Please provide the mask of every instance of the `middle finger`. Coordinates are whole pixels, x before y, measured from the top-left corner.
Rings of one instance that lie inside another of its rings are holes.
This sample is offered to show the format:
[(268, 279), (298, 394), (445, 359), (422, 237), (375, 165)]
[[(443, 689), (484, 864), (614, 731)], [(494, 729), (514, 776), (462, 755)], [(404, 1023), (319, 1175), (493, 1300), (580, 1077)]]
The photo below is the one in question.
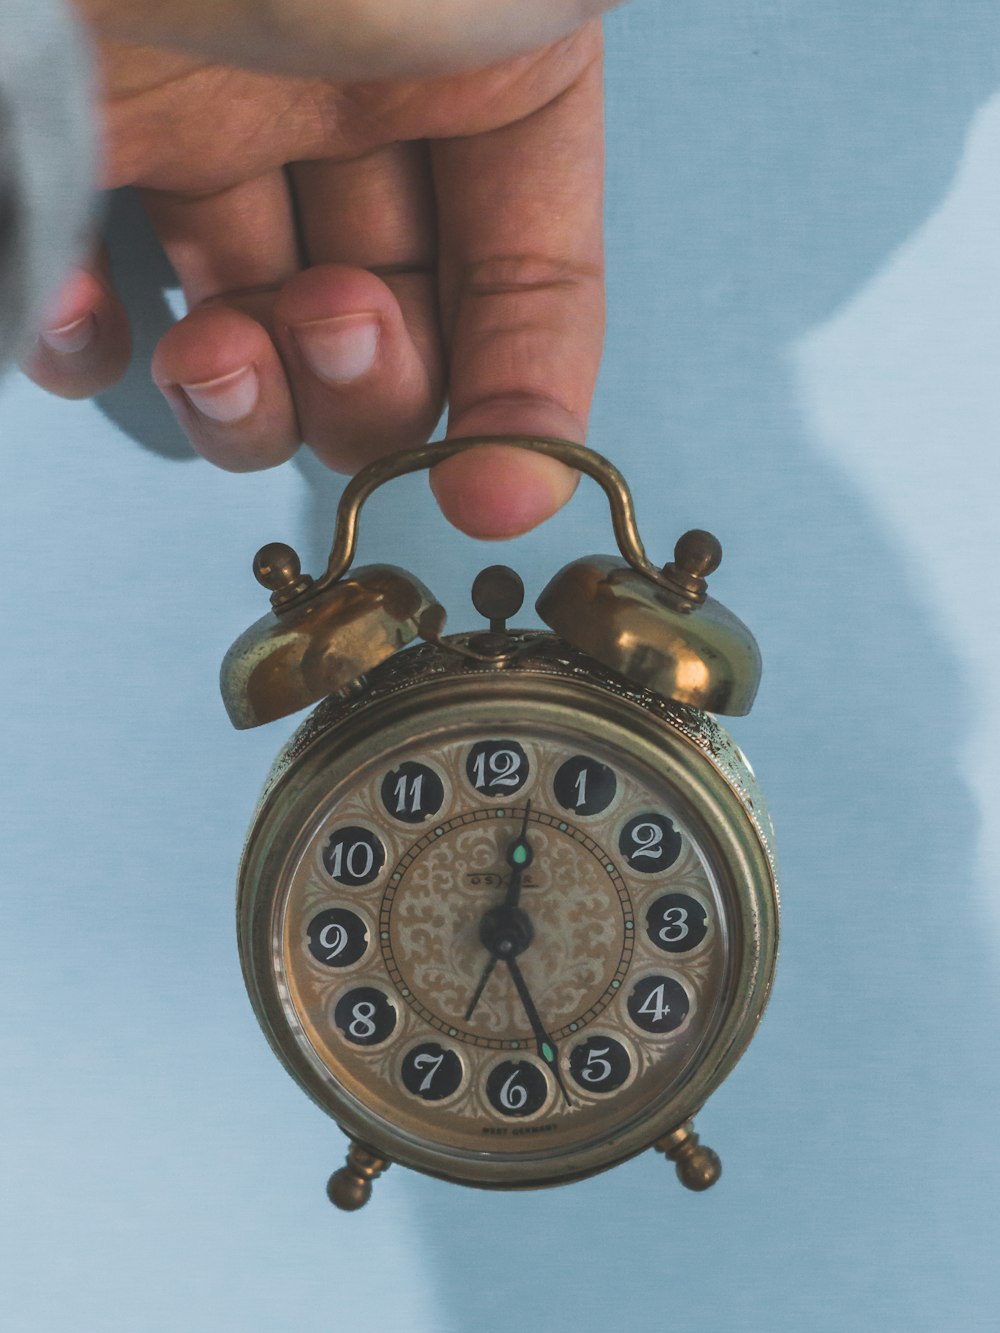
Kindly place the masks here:
[(290, 170), (307, 269), (286, 285), (275, 307), (275, 335), (287, 367), (305, 440), (331, 467), (351, 471), (375, 457), (427, 437), (442, 411), (445, 377), (437, 303), (435, 209), (426, 148), (422, 143), (394, 143), (347, 162), (316, 161), (297, 163)]

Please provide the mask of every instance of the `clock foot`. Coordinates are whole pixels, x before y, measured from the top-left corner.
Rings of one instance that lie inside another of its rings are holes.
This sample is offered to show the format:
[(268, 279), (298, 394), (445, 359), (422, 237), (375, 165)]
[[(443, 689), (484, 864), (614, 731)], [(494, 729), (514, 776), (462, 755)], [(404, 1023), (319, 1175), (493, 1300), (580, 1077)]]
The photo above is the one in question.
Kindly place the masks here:
[(722, 1168), (720, 1158), (711, 1148), (700, 1144), (698, 1134), (694, 1131), (693, 1123), (689, 1120), (654, 1144), (654, 1148), (675, 1162), (677, 1175), (683, 1186), (694, 1191), (702, 1191), (713, 1185), (720, 1177)]
[(372, 1196), (372, 1181), (388, 1169), (390, 1162), (359, 1143), (352, 1141), (346, 1164), (330, 1177), (327, 1187), (328, 1198), (337, 1207), (345, 1211), (354, 1211), (362, 1207)]

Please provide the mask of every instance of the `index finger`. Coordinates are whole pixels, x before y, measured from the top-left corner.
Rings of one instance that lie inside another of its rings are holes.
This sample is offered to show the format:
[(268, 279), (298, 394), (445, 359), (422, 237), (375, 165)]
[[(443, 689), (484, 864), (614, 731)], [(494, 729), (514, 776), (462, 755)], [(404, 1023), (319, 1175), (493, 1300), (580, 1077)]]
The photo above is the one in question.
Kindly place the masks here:
[[(575, 60), (577, 67), (563, 92), (527, 118), (488, 133), (436, 142), (432, 150), (439, 219), (440, 304), (444, 336), (450, 359), (449, 436), (516, 433), (550, 435), (583, 441), (602, 350), (604, 326), (602, 49), (599, 25), (591, 25), (571, 48), (557, 48), (552, 58)], [(444, 513), (460, 529), (477, 537), (502, 538), (525, 532), (553, 514), (572, 495), (577, 475), (551, 459), (486, 445), (443, 463), (432, 474), (432, 487)]]

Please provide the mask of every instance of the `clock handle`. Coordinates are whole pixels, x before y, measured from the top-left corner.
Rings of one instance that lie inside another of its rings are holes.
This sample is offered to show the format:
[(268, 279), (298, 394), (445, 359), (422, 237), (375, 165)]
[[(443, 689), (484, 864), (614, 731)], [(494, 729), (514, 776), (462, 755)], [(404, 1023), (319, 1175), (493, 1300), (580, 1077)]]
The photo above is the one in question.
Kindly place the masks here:
[(377, 459), (357, 473), (345, 488), (338, 507), (334, 540), (326, 570), (309, 588), (309, 596), (337, 582), (351, 566), (356, 550), (359, 515), (364, 503), (377, 488), (396, 477), (430, 468), (455, 455), (483, 445), (501, 445), (534, 452), (553, 458), (589, 476), (601, 485), (609, 501), (615, 537), (622, 556), (633, 569), (658, 583), (668, 582), (663, 572), (648, 559), (638, 533), (631, 495), (623, 476), (609, 460), (582, 445), (564, 439), (515, 435), (464, 437), (434, 442)]

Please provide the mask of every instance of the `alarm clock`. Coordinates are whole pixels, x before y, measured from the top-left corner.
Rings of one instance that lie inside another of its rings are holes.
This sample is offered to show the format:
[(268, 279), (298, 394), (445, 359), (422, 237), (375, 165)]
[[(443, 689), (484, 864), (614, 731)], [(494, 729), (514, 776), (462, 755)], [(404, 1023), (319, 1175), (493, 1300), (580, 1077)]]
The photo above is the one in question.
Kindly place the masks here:
[[(443, 441), (379, 460), (358, 473), (343, 491), (328, 569), (315, 580), (304, 574), (292, 548), (273, 542), (257, 552), (254, 574), (271, 593), (272, 609), (233, 644), (222, 667), (223, 699), (235, 727), (256, 727), (321, 701), (278, 756), (253, 818), (238, 878), (238, 943), (249, 998), (270, 1045), (291, 1075), (351, 1139), (347, 1163), (329, 1179), (329, 1198), (344, 1210), (366, 1203), (375, 1178), (393, 1162), (460, 1184), (507, 1189), (563, 1184), (608, 1168), (650, 1147), (665, 1153), (688, 1188), (703, 1190), (720, 1177), (720, 1158), (700, 1142), (691, 1119), (736, 1063), (761, 1019), (777, 955), (778, 899), (771, 823), (750, 766), (714, 715), (748, 712), (761, 675), (759, 651), (749, 629), (706, 592), (722, 548), (706, 531), (686, 532), (663, 569), (650, 562), (638, 536), (629, 489), (609, 460), (567, 441), (518, 436)], [(597, 480), (609, 499), (619, 555), (585, 555), (556, 573), (536, 603), (547, 632), (511, 628), (524, 593), (515, 571), (495, 565), (475, 577), (472, 599), (484, 625), (445, 635), (445, 611), (415, 576), (389, 564), (352, 568), (360, 510), (378, 485), (484, 443), (501, 443), (554, 457)]]

